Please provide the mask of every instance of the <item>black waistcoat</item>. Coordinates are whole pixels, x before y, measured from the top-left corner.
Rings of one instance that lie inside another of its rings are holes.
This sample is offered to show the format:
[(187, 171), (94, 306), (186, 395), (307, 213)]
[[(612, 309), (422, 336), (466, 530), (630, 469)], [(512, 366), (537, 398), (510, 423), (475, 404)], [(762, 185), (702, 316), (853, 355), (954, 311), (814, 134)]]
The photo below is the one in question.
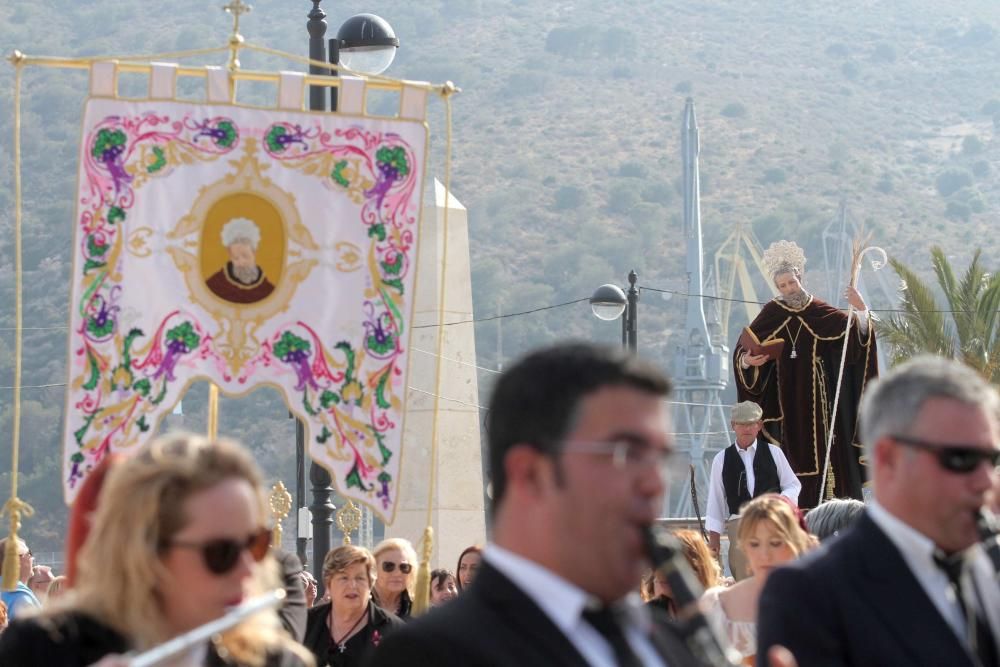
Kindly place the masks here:
[(755, 488), (752, 497), (749, 491), (743, 462), (736, 450), (737, 446), (735, 443), (725, 450), (722, 473), (723, 486), (731, 516), (738, 514), (741, 506), (752, 498), (771, 492), (780, 492), (780, 481), (776, 465), (767, 442), (758, 439), (757, 445), (752, 465), (755, 479)]

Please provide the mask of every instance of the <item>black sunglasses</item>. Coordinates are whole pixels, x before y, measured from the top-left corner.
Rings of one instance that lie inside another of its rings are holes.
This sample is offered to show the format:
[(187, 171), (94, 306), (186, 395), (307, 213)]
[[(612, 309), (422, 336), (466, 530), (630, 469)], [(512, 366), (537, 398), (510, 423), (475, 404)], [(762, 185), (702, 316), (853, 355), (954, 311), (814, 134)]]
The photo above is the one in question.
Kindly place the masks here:
[(932, 453), (942, 468), (953, 473), (968, 474), (976, 470), (983, 461), (987, 461), (994, 467), (1000, 464), (1000, 450), (994, 449), (990, 450), (966, 445), (944, 445), (925, 441), (907, 436), (891, 435), (890, 438), (901, 444)]
[(232, 539), (222, 538), (199, 542), (169, 541), (170, 546), (196, 549), (200, 549), (205, 566), (208, 570), (217, 575), (223, 575), (231, 571), (236, 565), (244, 550), (249, 551), (255, 562), (259, 562), (267, 555), (270, 545), (271, 532), (265, 528), (256, 533), (252, 534), (243, 541)]
[[(381, 565), (382, 570), (387, 573), (392, 573), (397, 567), (397, 563), (389, 561), (384, 561)], [(398, 566), (400, 570), (403, 574), (409, 574), (412, 570), (412, 565), (408, 563), (400, 563)]]

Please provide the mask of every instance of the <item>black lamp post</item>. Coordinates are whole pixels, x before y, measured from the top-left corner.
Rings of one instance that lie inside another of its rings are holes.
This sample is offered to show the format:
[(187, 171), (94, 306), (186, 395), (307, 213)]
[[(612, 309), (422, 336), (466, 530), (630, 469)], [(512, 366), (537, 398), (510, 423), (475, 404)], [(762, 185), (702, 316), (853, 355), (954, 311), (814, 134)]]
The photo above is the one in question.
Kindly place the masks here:
[(637, 352), (637, 309), (639, 294), (636, 284), (637, 280), (637, 273), (632, 269), (628, 275), (629, 286), (627, 292), (612, 284), (606, 284), (597, 288), (590, 299), (592, 310), (595, 316), (607, 322), (622, 317), (622, 345), (633, 354)]
[[(326, 14), (320, 7), (322, 0), (311, 0), (313, 6), (308, 14), (309, 56), (311, 60), (339, 64), (363, 74), (379, 74), (390, 66), (399, 42), (389, 24), (379, 17), (371, 14), (359, 14), (348, 19), (338, 31), (337, 37), (329, 40), (329, 51), (323, 41), (327, 30)], [(312, 486), (313, 502), (309, 507), (312, 516), (313, 538), (311, 569), (317, 582), (318, 597), (323, 596), (325, 587), (322, 579), (322, 562), (331, 545), (331, 533), (335, 508), (331, 500), (333, 490), (331, 476), (325, 468), (313, 462), (308, 471)], [(309, 107), (312, 111), (326, 111), (324, 91), (322, 86), (310, 86)], [(304, 461), (304, 425), (299, 421), (296, 428), (296, 446), (297, 460)], [(310, 65), (310, 74), (325, 75), (337, 73), (319, 65)], [(331, 111), (337, 110), (337, 87), (331, 87)], [(305, 550), (304, 540), (299, 539), (298, 544), (303, 555)]]

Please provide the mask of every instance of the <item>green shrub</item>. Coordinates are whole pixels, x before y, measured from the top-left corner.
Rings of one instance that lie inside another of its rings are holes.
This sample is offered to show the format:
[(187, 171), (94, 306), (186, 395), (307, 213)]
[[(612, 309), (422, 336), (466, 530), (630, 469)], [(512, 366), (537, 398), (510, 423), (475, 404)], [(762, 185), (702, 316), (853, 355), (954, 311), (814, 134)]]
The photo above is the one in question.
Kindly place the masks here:
[(734, 118), (746, 116), (746, 108), (742, 103), (736, 102), (732, 102), (723, 107), (720, 113), (724, 116)]
[(963, 169), (948, 169), (940, 174), (935, 181), (936, 188), (942, 197), (948, 197), (964, 187), (970, 186), (973, 182), (971, 174), (967, 171)]
[(555, 210), (569, 210), (578, 208), (584, 203), (586, 196), (585, 191), (578, 187), (574, 186), (562, 186), (555, 191), (554, 204)]

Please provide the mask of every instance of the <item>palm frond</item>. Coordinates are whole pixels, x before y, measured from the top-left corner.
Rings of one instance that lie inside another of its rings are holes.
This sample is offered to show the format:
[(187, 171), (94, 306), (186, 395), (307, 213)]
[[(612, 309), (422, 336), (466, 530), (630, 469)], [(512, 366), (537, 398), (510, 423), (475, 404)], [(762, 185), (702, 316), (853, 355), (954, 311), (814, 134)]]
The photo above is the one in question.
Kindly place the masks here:
[(890, 318), (883, 330), (883, 337), (892, 349), (893, 359), (897, 362), (923, 352), (928, 352), (950, 357), (954, 357), (957, 347), (955, 338), (939, 307), (932, 291), (916, 274), (898, 260), (893, 258), (890, 264), (906, 285), (900, 306), (903, 312)]

